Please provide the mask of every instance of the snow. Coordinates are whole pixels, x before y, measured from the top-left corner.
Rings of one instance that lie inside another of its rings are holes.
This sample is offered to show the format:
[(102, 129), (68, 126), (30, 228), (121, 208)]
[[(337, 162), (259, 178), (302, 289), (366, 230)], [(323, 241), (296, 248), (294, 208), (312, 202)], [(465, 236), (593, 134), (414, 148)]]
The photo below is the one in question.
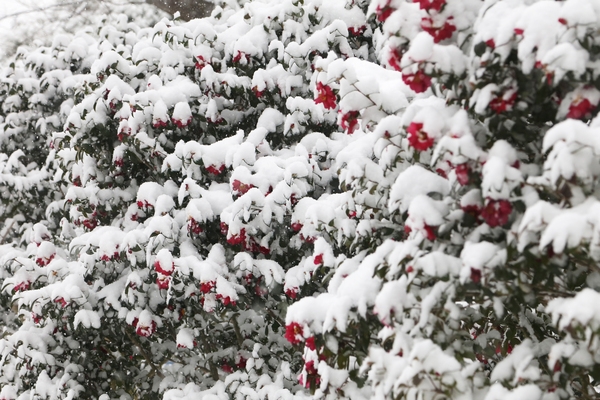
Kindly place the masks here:
[(449, 184), (447, 180), (417, 165), (414, 165), (409, 167), (398, 176), (392, 186), (390, 196), (388, 207), (392, 210), (398, 209), (402, 212), (406, 211), (416, 197), (420, 195), (425, 195), (434, 192), (444, 195), (448, 193), (450, 189)]

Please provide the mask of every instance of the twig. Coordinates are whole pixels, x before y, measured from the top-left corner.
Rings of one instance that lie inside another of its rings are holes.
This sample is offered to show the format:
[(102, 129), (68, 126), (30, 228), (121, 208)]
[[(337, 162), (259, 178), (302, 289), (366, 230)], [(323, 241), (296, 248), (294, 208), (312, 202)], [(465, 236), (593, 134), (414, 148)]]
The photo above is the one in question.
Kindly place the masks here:
[(11, 223), (6, 230), (4, 234), (0, 240), (0, 245), (3, 244), (6, 238), (7, 237), (9, 232), (11, 231), (13, 226), (15, 222), (14, 218)]
[(148, 363), (149, 365), (156, 374), (162, 379), (165, 377), (161, 370), (157, 367), (149, 356), (142, 347), (141, 345), (128, 329), (126, 327), (125, 331), (130, 340), (131, 340), (138, 349), (140, 353)]

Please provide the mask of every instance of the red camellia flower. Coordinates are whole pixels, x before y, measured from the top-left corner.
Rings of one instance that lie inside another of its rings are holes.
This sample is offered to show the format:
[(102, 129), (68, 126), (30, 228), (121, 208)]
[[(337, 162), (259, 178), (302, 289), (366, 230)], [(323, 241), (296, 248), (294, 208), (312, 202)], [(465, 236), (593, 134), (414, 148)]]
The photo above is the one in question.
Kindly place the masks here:
[(351, 134), (359, 127), (358, 118), (360, 115), (359, 111), (351, 111), (343, 114), (342, 115), (340, 124), (341, 128), (345, 130), (349, 134)]
[(148, 326), (137, 323), (133, 324), (136, 326), (136, 334), (143, 337), (148, 337), (152, 335), (156, 330), (157, 329), (157, 325), (155, 321), (152, 321), (150, 326)]
[(190, 218), (188, 222), (188, 232), (192, 233), (197, 235), (203, 232), (203, 228), (201, 226), (194, 218)]
[(315, 337), (313, 336), (309, 338), (307, 338), (305, 343), (306, 347), (307, 347), (311, 350), (315, 351), (316, 349), (315, 341)]
[(481, 270), (471, 267), (471, 271), (470, 276), (472, 282), (476, 283), (480, 283), (482, 274), (481, 275)]
[(239, 359), (240, 360), (236, 362), (236, 367), (239, 369), (245, 369), (246, 367), (247, 361), (245, 357), (240, 356)]
[(451, 38), (453, 34), (456, 30), (456, 28), (449, 20), (451, 19), (446, 20), (442, 26), (435, 26), (431, 17), (424, 17), (421, 21), (421, 28), (426, 32), (430, 34), (433, 38), (435, 43), (438, 43), (443, 40)]
[(434, 11), (440, 12), (445, 5), (446, 4), (446, 0), (413, 0), (414, 3), (418, 3), (420, 5), (420, 9), (428, 11), (431, 10), (436, 10)]
[(196, 56), (195, 68), (199, 70), (202, 70), (207, 64), (207, 63), (203, 56)]
[(171, 263), (171, 265), (161, 265), (160, 261), (156, 260), (154, 263), (154, 269), (155, 269), (157, 273), (167, 276), (169, 276), (173, 273), (174, 269), (174, 263)]
[(423, 131), (423, 124), (421, 123), (412, 122), (406, 130), (408, 133), (408, 141), (410, 145), (419, 151), (424, 151), (432, 147), (434, 143), (434, 138), (430, 138), (427, 133), (428, 132)]
[(395, 47), (395, 48), (390, 49), (390, 51), (388, 59), (388, 64), (397, 71), (401, 71), (402, 68), (400, 66), (403, 54), (403, 49)]
[(153, 120), (152, 125), (153, 128), (158, 129), (165, 128), (167, 125), (167, 121), (164, 121), (160, 119), (155, 119), (157, 120)]
[(17, 284), (13, 287), (13, 292), (19, 292), (24, 291), (29, 289), (30, 287), (31, 282), (29, 281), (25, 281)]
[(174, 119), (172, 120), (175, 125), (180, 128), (184, 128), (188, 126), (192, 121), (192, 117), (188, 118), (190, 119), (184, 120)]
[(215, 166), (216, 165), (211, 165), (205, 168), (210, 173), (214, 175), (218, 175), (222, 174), (225, 170), (225, 165)]
[(464, 186), (468, 184), (469, 182), (469, 177), (470, 169), (467, 163), (463, 163), (456, 166), (455, 170), (456, 178), (460, 185)]
[(291, 224), (291, 229), (296, 232), (299, 232), (302, 228), (303, 226), (304, 225), (298, 222), (295, 222)]
[(47, 265), (54, 259), (55, 255), (56, 254), (53, 254), (48, 257), (40, 257), (36, 259), (36, 264), (41, 267), (43, 267)]
[(426, 224), (425, 223), (424, 228), (426, 234), (426, 238), (431, 241), (434, 241), (436, 238), (436, 234), (433, 227)]
[(481, 216), (487, 224), (491, 227), (503, 226), (507, 223), (509, 218), (512, 211), (512, 207), (511, 203), (507, 200), (493, 200), (488, 198), (484, 207), (481, 212)]
[(221, 368), (224, 372), (229, 373), (233, 373), (233, 369), (231, 365), (229, 364), (227, 360), (223, 360), (221, 366)]
[(591, 116), (591, 113), (595, 107), (587, 98), (579, 98), (574, 101), (571, 104), (566, 118), (579, 119), (583, 118), (587, 116)]
[(384, 6), (382, 7), (378, 5), (376, 10), (377, 20), (381, 22), (385, 22), (389, 17), (395, 10), (395, 9), (390, 6), (391, 0), (388, 0)]
[(366, 31), (366, 27), (367, 26), (363, 25), (359, 27), (349, 27), (348, 29), (351, 35), (354, 36), (358, 36), (362, 34)]
[(237, 53), (233, 59), (234, 64), (235, 63), (240, 63), (244, 58), (244, 64), (247, 64), (249, 60), (248, 56), (244, 53), (240, 51), (237, 51)]
[(240, 196), (244, 194), (249, 190), (255, 187), (251, 184), (246, 184), (236, 179), (232, 183), (232, 188), (235, 194), (239, 196)]
[(257, 98), (261, 98), (264, 94), (265, 92), (264, 90), (260, 91), (257, 86), (255, 86), (251, 88), (253, 92)]
[(220, 230), (221, 234), (226, 235), (228, 234), (228, 226), (225, 222), (221, 222), (220, 225)]
[(285, 295), (292, 299), (296, 299), (298, 292), (298, 288), (294, 287), (295, 288), (290, 288), (285, 290)]
[(298, 323), (297, 322), (293, 322), (286, 326), (286, 331), (284, 337), (293, 345), (295, 345), (299, 343), (303, 340), (303, 330), (302, 326)]
[(301, 241), (311, 244), (312, 242), (313, 244), (316, 239), (316, 238), (312, 236), (305, 236), (301, 233), (300, 232), (300, 237)]
[(517, 96), (517, 91), (511, 94), (507, 99), (506, 95), (499, 97), (494, 98), (489, 104), (490, 109), (499, 114), (511, 110), (516, 100)]
[(35, 313), (31, 313), (32, 318), (35, 324), (39, 324), (41, 322), (42, 318), (42, 316)]
[(402, 77), (403, 82), (411, 88), (414, 92), (419, 93), (425, 92), (431, 85), (431, 76), (426, 75), (423, 71), (419, 70), (414, 74), (403, 74)]
[(323, 263), (323, 254), (319, 254), (315, 256), (313, 261), (315, 265), (322, 265)]
[(230, 305), (234, 306), (236, 305), (236, 301), (232, 300), (229, 296), (224, 296), (220, 294), (216, 294), (216, 299), (221, 300), (224, 306)]
[(242, 228), (239, 234), (235, 235), (233, 235), (227, 239), (227, 243), (231, 245), (236, 245), (241, 244), (246, 242), (246, 233), (245, 228)]
[(209, 282), (204, 282), (200, 284), (200, 290), (205, 294), (209, 293), (215, 286), (216, 282), (214, 281), (207, 281)]
[(60, 305), (62, 308), (66, 308), (68, 304), (66, 300), (62, 297), (57, 297), (58, 298), (54, 299), (54, 302)]
[(159, 289), (168, 289), (170, 284), (171, 278), (171, 277), (160, 274), (158, 274), (157, 277), (156, 282)]
[(334, 109), (336, 106), (336, 96), (333, 91), (331, 87), (320, 82), (317, 82), (316, 88), (317, 92), (317, 97), (315, 100), (315, 104), (322, 104), (327, 109)]

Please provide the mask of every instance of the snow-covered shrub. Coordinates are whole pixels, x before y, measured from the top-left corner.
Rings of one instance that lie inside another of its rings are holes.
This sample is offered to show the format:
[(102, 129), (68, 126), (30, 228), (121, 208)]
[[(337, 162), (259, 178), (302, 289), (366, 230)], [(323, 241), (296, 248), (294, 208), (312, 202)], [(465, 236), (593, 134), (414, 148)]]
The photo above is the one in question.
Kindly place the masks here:
[(0, 398), (303, 398), (536, 399), (595, 398), (598, 378), (600, 320), (596, 308), (600, 288), (597, 178), (600, 171), (597, 111), (600, 100), (598, 73), (600, 6), (596, 1), (373, 0), (253, 0), (239, 8), (217, 7), (210, 18), (183, 23), (164, 20), (151, 27), (140, 27), (124, 19), (29, 52), (7, 73), (2, 107), (5, 129), (2, 144), (2, 202), (21, 227), (6, 238), (0, 254), (3, 306), (9, 311), (0, 345)]

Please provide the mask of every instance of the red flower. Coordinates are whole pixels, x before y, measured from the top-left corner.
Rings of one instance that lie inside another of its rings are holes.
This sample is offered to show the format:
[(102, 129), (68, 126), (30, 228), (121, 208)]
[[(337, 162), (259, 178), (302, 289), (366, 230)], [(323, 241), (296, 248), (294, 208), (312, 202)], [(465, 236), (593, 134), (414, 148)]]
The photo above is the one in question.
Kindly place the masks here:
[(236, 364), (236, 367), (239, 369), (245, 369), (246, 367), (247, 361), (244, 357), (240, 356), (239, 360)]
[(432, 147), (434, 143), (434, 138), (430, 138), (427, 133), (428, 132), (423, 131), (423, 124), (421, 123), (412, 122), (407, 129), (408, 135), (408, 141), (410, 145), (419, 151), (424, 151)]
[(292, 299), (296, 299), (298, 292), (298, 288), (294, 288), (296, 287), (288, 289), (285, 290), (285, 294), (290, 298)]
[(312, 236), (307, 236), (309, 237), (304, 236), (301, 232), (300, 237), (301, 241), (311, 244), (316, 240), (316, 238)]
[(426, 32), (430, 34), (433, 38), (435, 43), (438, 43), (443, 40), (451, 38), (453, 34), (456, 30), (456, 27), (448, 20), (444, 22), (443, 26), (434, 26), (432, 18), (428, 17), (424, 17), (421, 21), (421, 28)]
[(29, 289), (30, 287), (31, 282), (29, 281), (25, 281), (19, 283), (13, 287), (13, 292), (19, 292), (24, 291)]
[(221, 300), (224, 306), (230, 305), (231, 304), (232, 306), (236, 306), (236, 301), (232, 300), (229, 296), (222, 296), (221, 294), (217, 294), (216, 297), (216, 299)]
[(564, 25), (567, 26), (568, 24), (567, 20), (564, 18), (559, 18), (558, 21), (559, 23)]
[(358, 127), (358, 117), (360, 116), (359, 111), (350, 111), (342, 114), (340, 126), (349, 134), (352, 134)]
[(516, 90), (509, 98), (506, 98), (506, 95), (499, 97), (494, 98), (489, 104), (490, 109), (499, 114), (503, 112), (511, 110), (516, 100), (517, 96)]
[(421, 9), (428, 11), (430, 10), (434, 10), (438, 12), (440, 12), (445, 5), (446, 4), (446, 0), (413, 0), (414, 3), (419, 3)]
[(395, 9), (390, 6), (391, 0), (388, 0), (386, 4), (382, 7), (378, 5), (376, 10), (377, 20), (381, 22), (385, 22), (389, 17), (395, 10)]
[(160, 119), (155, 119), (157, 120), (153, 120), (152, 125), (153, 128), (157, 129), (164, 128), (167, 126), (167, 122)]
[(163, 274), (158, 274), (157, 277), (156, 282), (160, 290), (161, 289), (168, 289), (170, 284), (171, 279), (169, 276), (161, 275)]
[(255, 187), (251, 184), (246, 184), (236, 179), (237, 180), (234, 180), (232, 184), (232, 188), (234, 192), (236, 195), (240, 196), (244, 194), (249, 190)]
[(244, 53), (240, 51), (238, 51), (236, 55), (233, 59), (233, 62), (236, 63), (240, 63), (243, 57), (244, 61), (243, 64), (247, 64), (249, 60), (247, 55)]
[(304, 225), (298, 222), (296, 222), (291, 224), (291, 229), (296, 232), (299, 232), (302, 228), (303, 226)]
[(188, 224), (188, 231), (197, 235), (203, 232), (203, 228), (201, 226), (195, 219), (191, 218), (190, 217)]
[(185, 121), (177, 119), (174, 119), (172, 120), (175, 125), (180, 128), (184, 128), (189, 125), (192, 121), (192, 117), (191, 117)]
[(136, 326), (136, 334), (143, 337), (148, 337), (152, 335), (156, 330), (157, 329), (157, 325), (155, 321), (152, 321), (150, 326), (143, 325), (138, 323), (134, 320), (134, 326)]
[(323, 264), (323, 255), (322, 253), (315, 256), (313, 261), (315, 265), (319, 265)]
[(40, 257), (36, 259), (36, 264), (41, 267), (43, 267), (47, 265), (54, 259), (55, 255), (56, 254), (53, 254), (48, 257)]
[(477, 217), (480, 215), (481, 211), (480, 207), (478, 205), (470, 204), (472, 205), (461, 206), (462, 211), (467, 214), (469, 214), (475, 217)]
[(265, 93), (264, 89), (263, 91), (258, 90), (258, 88), (259, 87), (255, 86), (251, 88), (253, 92), (257, 98), (261, 98), (264, 94)]
[(58, 298), (54, 299), (54, 302), (58, 304), (63, 308), (67, 307), (68, 304), (66, 300), (62, 297), (56, 297)]
[(577, 119), (581, 119), (581, 118), (590, 116), (591, 113), (595, 107), (587, 98), (582, 98), (577, 99), (570, 105), (568, 115), (567, 113), (567, 118)]
[(433, 227), (426, 224), (424, 225), (424, 229), (426, 233), (426, 238), (431, 241), (434, 241), (436, 238), (436, 234)]
[(310, 361), (305, 364), (305, 366), (307, 374), (312, 375), (318, 374), (314, 364), (316, 363), (314, 361)]
[(89, 230), (91, 231), (92, 230), (96, 227), (98, 223), (96, 219), (85, 219), (83, 222), (83, 226)]
[(509, 218), (512, 211), (512, 206), (510, 202), (506, 200), (495, 200), (487, 199), (486, 203), (484, 207), (481, 212), (481, 216), (487, 224), (491, 227), (502, 226), (507, 223)]
[(315, 336), (308, 338), (305, 343), (307, 348), (308, 347), (311, 350), (315, 351), (316, 349), (315, 340)]
[(220, 230), (221, 234), (226, 235), (228, 234), (228, 225), (226, 223), (222, 222), (220, 224)]
[(214, 175), (219, 175), (225, 171), (225, 165), (222, 165), (218, 167), (214, 165), (211, 165), (205, 168), (210, 173)]
[(520, 28), (515, 28), (514, 31), (515, 35), (523, 35), (524, 33), (524, 29)]
[(174, 263), (173, 263), (169, 266), (165, 266), (161, 265), (159, 260), (154, 261), (154, 267), (157, 273), (167, 276), (169, 276), (173, 273), (174, 269)]
[(469, 183), (469, 179), (470, 169), (467, 163), (463, 163), (456, 166), (455, 170), (456, 178), (460, 185), (464, 186), (468, 184)]
[(471, 271), (470, 276), (472, 282), (476, 283), (480, 283), (481, 279), (481, 270), (471, 267)]
[(215, 286), (215, 281), (208, 281), (210, 282), (205, 282), (200, 284), (200, 290), (205, 294), (209, 293)]
[(366, 31), (366, 27), (367, 26), (363, 25), (359, 27), (349, 27), (348, 29), (351, 35), (354, 36), (358, 36), (362, 34)]
[(419, 70), (414, 74), (403, 74), (402, 77), (403, 82), (411, 88), (414, 92), (419, 93), (425, 92), (431, 85), (431, 76), (426, 75), (423, 71)]
[(242, 228), (239, 234), (235, 235), (233, 235), (227, 239), (227, 243), (231, 245), (236, 245), (241, 244), (246, 242), (246, 233), (245, 228)]
[(196, 57), (195, 68), (201, 70), (207, 65), (207, 63), (203, 56), (198, 56)]
[(35, 324), (39, 324), (41, 322), (42, 318), (42, 316), (35, 313), (31, 313), (31, 316)]
[(336, 96), (333, 91), (331, 87), (320, 82), (317, 82), (316, 88), (317, 90), (317, 97), (315, 101), (316, 104), (322, 104), (327, 109), (334, 109), (336, 106)]
[(395, 47), (395, 48), (390, 49), (390, 51), (388, 59), (388, 64), (397, 71), (401, 71), (402, 68), (400, 66), (401, 61), (404, 51), (403, 49)]
[(410, 273), (414, 272), (414, 270), (413, 266), (411, 266), (409, 265), (406, 269), (406, 273)]
[(292, 323), (286, 326), (286, 331), (284, 337), (293, 345), (295, 345), (299, 343), (303, 340), (303, 330), (302, 326), (298, 323), (296, 322), (292, 322)]

